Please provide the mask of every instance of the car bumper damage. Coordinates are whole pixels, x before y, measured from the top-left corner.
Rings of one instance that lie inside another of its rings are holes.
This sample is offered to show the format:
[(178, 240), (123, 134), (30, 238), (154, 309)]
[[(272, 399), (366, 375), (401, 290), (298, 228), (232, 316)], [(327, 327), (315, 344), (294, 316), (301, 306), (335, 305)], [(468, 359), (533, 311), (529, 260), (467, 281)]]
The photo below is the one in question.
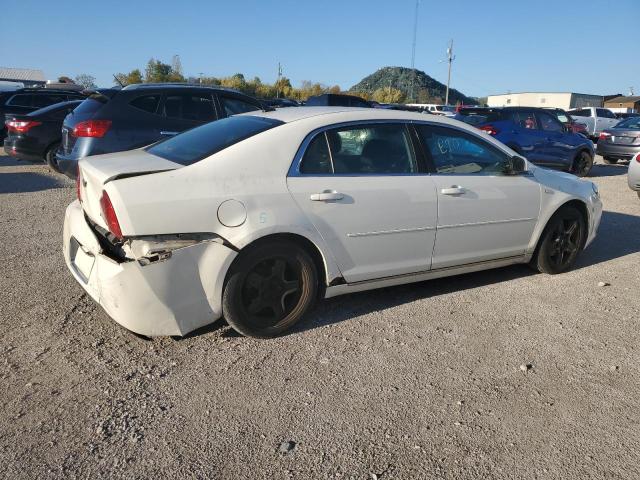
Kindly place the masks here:
[(63, 247), (66, 264), (76, 279), (87, 292), (117, 323), (136, 333), (147, 336), (182, 335), (216, 320), (222, 316), (221, 298), (224, 275), (236, 255), (236, 251), (228, 246), (218, 237), (200, 234), (165, 240), (160, 237), (128, 242), (121, 247), (121, 257), (105, 248), (105, 241), (88, 221), (79, 201), (74, 201), (66, 210), (63, 234)]

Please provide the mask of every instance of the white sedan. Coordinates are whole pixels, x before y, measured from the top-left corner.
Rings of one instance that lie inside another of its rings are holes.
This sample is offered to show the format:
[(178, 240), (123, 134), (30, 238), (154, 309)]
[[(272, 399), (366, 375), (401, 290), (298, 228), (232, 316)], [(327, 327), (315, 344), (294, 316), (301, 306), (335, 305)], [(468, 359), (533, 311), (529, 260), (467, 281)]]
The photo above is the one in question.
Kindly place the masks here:
[(268, 337), (280, 334), (298, 322), (319, 298), (528, 262), (543, 273), (560, 273), (571, 267), (580, 251), (594, 239), (603, 208), (594, 183), (534, 166), (488, 135), (458, 121), (401, 111), (371, 109), (304, 107), (245, 114), (207, 124), (143, 149), (86, 158), (79, 163), (77, 200), (67, 208), (64, 229), (64, 253), (67, 265), (78, 282), (118, 324), (145, 336), (183, 335), (223, 316), (232, 327), (246, 336)]
[(628, 171), (628, 184), (631, 189), (637, 192), (638, 197), (640, 198), (640, 153), (630, 160)]

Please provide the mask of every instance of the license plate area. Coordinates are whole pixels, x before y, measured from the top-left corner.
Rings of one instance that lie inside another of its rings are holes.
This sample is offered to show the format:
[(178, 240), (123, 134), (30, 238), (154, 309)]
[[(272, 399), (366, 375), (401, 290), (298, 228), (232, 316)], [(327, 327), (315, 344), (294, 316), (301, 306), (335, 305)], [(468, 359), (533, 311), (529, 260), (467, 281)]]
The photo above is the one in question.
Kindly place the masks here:
[(635, 141), (635, 137), (620, 136), (612, 136), (610, 140), (614, 143), (623, 144), (631, 144)]
[(95, 260), (94, 256), (84, 251), (82, 247), (76, 239), (73, 236), (70, 240), (70, 255), (71, 263), (76, 271), (86, 284), (88, 282)]

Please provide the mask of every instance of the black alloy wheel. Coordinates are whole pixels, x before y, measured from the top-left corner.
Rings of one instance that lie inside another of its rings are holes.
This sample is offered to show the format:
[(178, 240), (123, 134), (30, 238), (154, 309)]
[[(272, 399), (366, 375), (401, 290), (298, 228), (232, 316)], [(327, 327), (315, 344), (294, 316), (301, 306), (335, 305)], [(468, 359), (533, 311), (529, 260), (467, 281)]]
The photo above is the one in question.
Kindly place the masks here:
[(533, 264), (540, 272), (554, 274), (566, 271), (573, 265), (583, 245), (586, 231), (585, 221), (580, 211), (570, 206), (561, 208), (550, 220), (541, 237), (537, 253), (533, 259)]
[(226, 283), (223, 295), (223, 312), (227, 321), (235, 330), (244, 335), (261, 338), (273, 337), (287, 330), (300, 320), (313, 304), (317, 294), (317, 274), (314, 262), (305, 250), (295, 244), (287, 242), (274, 243), (270, 242), (255, 247), (246, 252), (242, 252), (232, 267)]
[(593, 158), (589, 152), (585, 151), (580, 151), (574, 161), (573, 172), (576, 176), (580, 177), (584, 177), (588, 175), (593, 165)]

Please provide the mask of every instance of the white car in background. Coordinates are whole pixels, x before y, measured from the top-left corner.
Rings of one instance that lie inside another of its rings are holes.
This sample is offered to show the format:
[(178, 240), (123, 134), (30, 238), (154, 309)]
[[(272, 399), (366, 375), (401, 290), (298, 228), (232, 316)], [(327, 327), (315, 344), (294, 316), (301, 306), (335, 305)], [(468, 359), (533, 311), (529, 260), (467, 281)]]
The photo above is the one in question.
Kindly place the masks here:
[(637, 192), (639, 199), (640, 197), (640, 153), (630, 160), (628, 171), (628, 184), (631, 189)]
[(306, 314), (316, 299), (520, 263), (530, 263), (541, 272), (560, 273), (571, 267), (580, 251), (594, 239), (603, 208), (596, 187), (591, 181), (533, 166), (498, 141), (459, 121), (402, 111), (330, 107), (304, 107), (239, 115), (204, 125), (143, 149), (86, 158), (79, 162), (78, 199), (67, 207), (64, 229), (64, 255), (71, 272), (84, 289), (121, 325), (142, 335), (182, 335), (224, 316), (230, 325), (245, 336), (270, 337), (288, 330)]

